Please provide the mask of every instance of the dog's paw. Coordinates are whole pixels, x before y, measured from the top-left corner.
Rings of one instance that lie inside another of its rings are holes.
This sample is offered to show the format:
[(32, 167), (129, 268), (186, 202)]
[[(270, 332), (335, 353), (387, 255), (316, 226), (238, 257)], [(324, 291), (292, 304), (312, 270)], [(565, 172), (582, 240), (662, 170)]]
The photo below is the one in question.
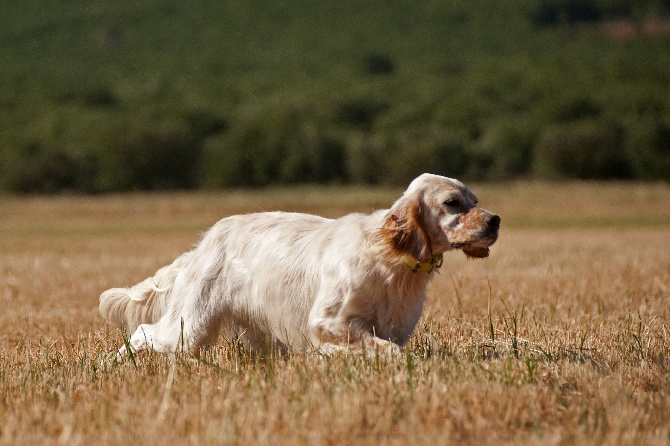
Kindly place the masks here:
[(365, 344), (365, 353), (369, 355), (377, 355), (388, 358), (402, 358), (405, 354), (405, 349), (402, 347), (392, 342), (374, 337), (370, 337)]
[(114, 358), (119, 363), (123, 362), (128, 354), (127, 350), (126, 345), (123, 345), (123, 346), (119, 348), (117, 352), (115, 353)]
[(103, 354), (98, 365), (102, 369), (107, 369), (118, 363), (122, 362), (125, 355), (121, 355), (119, 351), (114, 352), (109, 352)]
[(392, 343), (382, 348), (379, 349), (379, 354), (386, 358), (396, 360), (404, 358), (406, 353), (404, 348)]

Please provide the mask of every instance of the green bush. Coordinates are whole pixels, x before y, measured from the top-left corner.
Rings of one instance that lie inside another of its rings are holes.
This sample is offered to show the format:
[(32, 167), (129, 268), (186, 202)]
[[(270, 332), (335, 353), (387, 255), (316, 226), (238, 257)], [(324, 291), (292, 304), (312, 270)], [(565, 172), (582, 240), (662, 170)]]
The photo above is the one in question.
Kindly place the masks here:
[(370, 97), (357, 97), (342, 102), (337, 107), (336, 114), (338, 122), (343, 125), (366, 131), (370, 131), (374, 126), (375, 122), (379, 116), (390, 108), (391, 104), (387, 101), (382, 99)]
[(86, 106), (93, 107), (113, 107), (119, 105), (119, 99), (115, 93), (109, 88), (102, 86), (97, 86), (97, 87), (86, 90), (82, 92), (82, 101)]
[(373, 53), (368, 55), (365, 59), (365, 69), (368, 74), (373, 75), (386, 75), (391, 73), (395, 71), (395, 64), (390, 56), (386, 54), (377, 53)]
[(516, 178), (526, 176), (531, 172), (533, 160), (533, 150), (537, 137), (537, 124), (529, 118), (505, 122), (493, 123), (488, 126), (479, 142), (480, 152), (490, 157), (491, 161), (486, 172), (482, 173), (481, 177), (488, 179), (494, 179), (498, 180)]
[(533, 172), (538, 178), (559, 179), (569, 178), (588, 179), (630, 179), (634, 176), (633, 166), (623, 143), (623, 132), (615, 126), (597, 120), (586, 120), (570, 124), (556, 125), (546, 128), (541, 134), (534, 151), (534, 159)]
[(469, 151), (464, 141), (457, 136), (446, 133), (437, 133), (428, 131), (402, 135), (394, 141), (392, 149), (388, 149), (389, 155), (383, 158), (385, 162), (385, 174), (384, 182), (400, 186), (405, 185), (421, 173), (427, 172), (465, 179), (471, 175), (473, 166), (476, 162), (476, 156)]
[(97, 163), (94, 155), (73, 155), (61, 149), (53, 148), (45, 148), (37, 144), (32, 144), (6, 160), (2, 180), (2, 187), (13, 192), (28, 193), (35, 193), (82, 192), (90, 193), (96, 191), (95, 180), (97, 173)]
[(631, 159), (634, 172), (636, 178), (648, 180), (666, 180), (670, 179), (670, 122), (666, 121), (653, 119), (635, 123), (631, 131), (627, 143), (627, 151)]
[(388, 183), (389, 176), (387, 171), (388, 165), (388, 147), (385, 141), (381, 138), (365, 133), (360, 132), (349, 136), (346, 145), (346, 169), (347, 175), (350, 181), (356, 184), (373, 184)]
[(601, 115), (602, 110), (601, 106), (596, 103), (591, 99), (580, 94), (570, 97), (563, 97), (551, 105), (549, 113), (551, 120), (559, 122), (566, 122), (577, 121), (589, 118), (596, 118)]
[(602, 17), (602, 11), (597, 2), (590, 0), (542, 0), (536, 7), (532, 15), (532, 19), (535, 24), (541, 26), (554, 26), (564, 24), (591, 22), (598, 20)]
[(197, 135), (204, 138), (223, 133), (228, 130), (230, 124), (228, 119), (214, 112), (204, 109), (191, 112), (186, 114), (185, 119), (190, 131), (193, 135)]
[(348, 179), (346, 171), (346, 149), (343, 143), (328, 133), (317, 117), (306, 104), (273, 103), (248, 111), (244, 118), (233, 123), (227, 135), (209, 142), (207, 153), (207, 184), (214, 187), (231, 186), (261, 186), (273, 184), (310, 183), (323, 183), (342, 182)]
[(115, 141), (113, 146), (106, 150), (101, 159), (98, 183), (101, 190), (133, 190), (186, 189), (196, 187), (200, 180), (203, 149), (203, 141), (200, 135), (195, 134), (182, 122), (166, 122), (145, 124), (146, 127), (134, 130)]

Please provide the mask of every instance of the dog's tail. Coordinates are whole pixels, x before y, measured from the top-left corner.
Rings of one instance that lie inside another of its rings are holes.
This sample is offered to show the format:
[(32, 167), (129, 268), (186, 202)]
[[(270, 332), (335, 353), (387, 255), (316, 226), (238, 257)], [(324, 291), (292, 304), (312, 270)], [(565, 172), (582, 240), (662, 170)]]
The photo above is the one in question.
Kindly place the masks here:
[(104, 319), (116, 326), (127, 329), (129, 333), (133, 333), (139, 325), (145, 323), (149, 324), (157, 322), (167, 309), (172, 288), (178, 274), (192, 257), (189, 251), (177, 258), (173, 263), (158, 270), (155, 275), (130, 288), (112, 288), (102, 293), (100, 297), (99, 310)]

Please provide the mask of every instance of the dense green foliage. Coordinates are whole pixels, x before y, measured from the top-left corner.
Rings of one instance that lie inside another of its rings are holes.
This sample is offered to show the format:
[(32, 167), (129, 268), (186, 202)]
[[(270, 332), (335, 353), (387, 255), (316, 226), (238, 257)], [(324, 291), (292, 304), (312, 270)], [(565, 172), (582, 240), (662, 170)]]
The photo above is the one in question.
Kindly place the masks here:
[[(662, 19), (670, 7), (670, 0), (513, 0), (498, 2), (483, 0), (389, 0), (318, 2), (301, 0), (180, 2), (172, 0), (118, 3), (99, 0), (23, 1), (4, 9), (0, 21), (0, 188), (25, 192), (87, 191), (268, 185), (302, 182), (405, 183), (419, 172), (428, 171), (471, 179), (506, 179), (515, 177), (670, 179), (670, 36)], [(605, 27), (613, 19), (627, 21)]]

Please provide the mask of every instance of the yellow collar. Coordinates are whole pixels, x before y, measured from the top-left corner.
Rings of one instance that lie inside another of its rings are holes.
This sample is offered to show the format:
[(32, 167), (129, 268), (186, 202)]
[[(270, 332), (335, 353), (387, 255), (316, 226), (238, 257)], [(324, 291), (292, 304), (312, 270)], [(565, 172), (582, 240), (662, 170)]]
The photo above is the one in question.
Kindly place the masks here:
[(404, 263), (410, 267), (413, 272), (425, 272), (430, 273), (435, 268), (441, 268), (443, 261), (443, 253), (433, 255), (430, 263), (423, 263), (411, 256), (405, 258)]

